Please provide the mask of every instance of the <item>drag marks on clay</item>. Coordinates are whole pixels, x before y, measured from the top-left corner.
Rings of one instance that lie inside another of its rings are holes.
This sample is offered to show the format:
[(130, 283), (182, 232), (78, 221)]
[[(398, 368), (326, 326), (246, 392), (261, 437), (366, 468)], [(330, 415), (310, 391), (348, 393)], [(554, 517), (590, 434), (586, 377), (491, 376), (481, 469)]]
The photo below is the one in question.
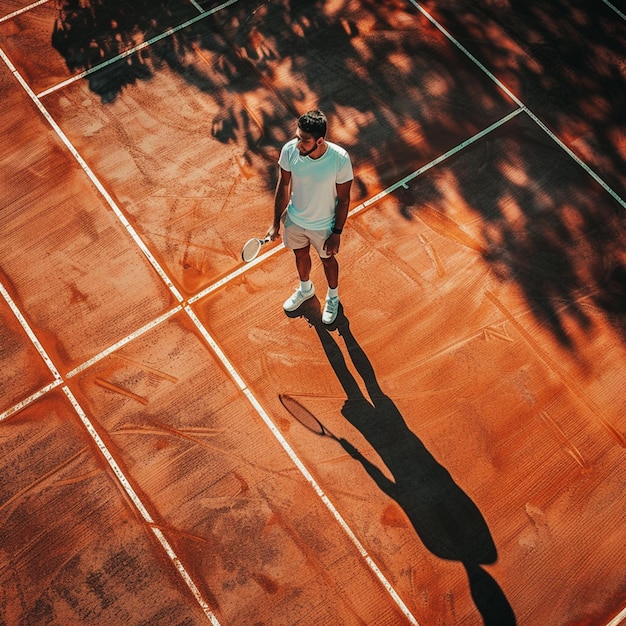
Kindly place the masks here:
[(178, 378), (176, 377), (161, 371), (153, 367), (121, 354), (118, 352), (114, 352), (110, 356), (121, 360), (161, 379), (167, 380), (173, 383), (178, 383)]
[[(403, 368), (395, 369), (393, 373), (393, 379), (399, 378), (400, 380), (405, 375), (414, 371), (433, 360), (445, 355), (454, 353), (461, 348), (478, 340), (484, 340), (495, 339), (509, 343), (513, 343), (514, 339), (509, 336), (503, 324), (499, 323), (482, 327), (476, 331), (457, 340), (435, 351)], [(394, 398), (399, 397), (394, 394)]]
[(487, 291), (485, 295), (505, 317), (526, 342), (536, 355), (558, 378), (565, 387), (569, 391), (583, 403), (616, 443), (626, 449), (626, 438), (614, 428), (594, 401), (589, 398), (574, 379), (558, 365), (556, 361), (541, 347), (539, 343), (518, 321), (515, 315), (491, 292)]
[(486, 252), (486, 248), (469, 234), (455, 221), (440, 211), (428, 205), (417, 202), (415, 208), (411, 207), (411, 213), (414, 215), (435, 232), (482, 254)]
[[(44, 474), (40, 476), (34, 481), (28, 484), (5, 501), (0, 504), (0, 512), (9, 515), (12, 509), (11, 505), (18, 502), (29, 492), (47, 482), (65, 468), (70, 465), (83, 454), (88, 451), (88, 447), (83, 447)], [(80, 481), (100, 472), (94, 471), (71, 480), (54, 481), (54, 484), (59, 485), (71, 484)], [(9, 508), (9, 513), (6, 512)]]
[(446, 276), (446, 272), (445, 267), (439, 255), (432, 245), (423, 235), (419, 234), (418, 238), (420, 242), (423, 246), (425, 251), (432, 263), (437, 272), (438, 278), (443, 278)]
[(149, 400), (146, 398), (117, 385), (114, 384), (101, 378), (97, 377), (94, 381), (96, 385), (113, 392), (134, 400), (144, 405), (148, 405)]
[[(219, 436), (225, 433), (228, 429), (218, 429), (203, 427), (176, 428), (160, 422), (154, 422), (149, 425), (137, 424), (125, 424), (110, 431), (111, 436), (125, 436), (129, 435), (161, 437), (165, 435), (188, 441), (217, 455), (234, 460), (241, 464), (252, 468), (264, 476), (275, 473), (279, 474), (282, 472), (269, 469), (264, 465), (251, 460), (247, 457), (231, 450), (221, 444), (211, 444), (205, 439)], [(239, 487), (229, 493), (234, 496), (248, 489), (247, 482), (236, 474)]]
[(540, 417), (543, 422), (556, 437), (565, 452), (570, 455), (583, 470), (590, 470), (591, 468), (585, 460), (583, 456), (576, 446), (571, 442), (556, 422), (547, 411), (541, 411)]

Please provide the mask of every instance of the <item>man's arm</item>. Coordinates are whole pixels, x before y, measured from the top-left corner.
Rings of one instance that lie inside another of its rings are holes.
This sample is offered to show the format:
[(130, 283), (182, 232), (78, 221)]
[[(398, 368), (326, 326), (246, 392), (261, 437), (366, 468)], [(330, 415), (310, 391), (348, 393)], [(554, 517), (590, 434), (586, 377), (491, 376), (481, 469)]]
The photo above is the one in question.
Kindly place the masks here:
[(280, 227), (281, 217), (289, 202), (291, 189), (291, 173), (279, 166), (279, 176), (275, 192), (274, 205), (274, 216), (272, 224), (269, 229), (266, 236), (273, 241), (277, 239), (280, 233)]
[[(334, 231), (342, 231), (347, 219), (349, 209), (352, 180), (345, 183), (336, 184), (337, 194), (337, 202), (335, 210), (335, 218)], [(327, 253), (333, 255), (339, 251), (341, 233), (333, 232), (325, 242), (324, 247)]]

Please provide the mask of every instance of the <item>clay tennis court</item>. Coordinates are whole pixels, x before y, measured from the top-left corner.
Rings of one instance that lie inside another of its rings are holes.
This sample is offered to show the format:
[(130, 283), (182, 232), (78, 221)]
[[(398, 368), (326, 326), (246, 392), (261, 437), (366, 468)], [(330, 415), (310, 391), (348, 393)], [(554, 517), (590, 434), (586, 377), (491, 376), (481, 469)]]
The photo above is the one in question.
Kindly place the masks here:
[[(0, 0), (0, 204), (0, 452), (0, 623), (10, 625), (363, 625), (616, 626), (626, 622), (626, 15), (624, 0), (462, 0), (208, 1)], [(271, 221), (279, 148), (294, 135), (297, 116), (314, 107), (327, 112), (330, 139), (348, 149), (355, 169), (351, 209), (339, 254), (341, 311), (334, 325), (321, 324), (325, 280), (319, 260), (312, 267), (318, 295), (287, 316), (281, 306), (297, 284), (293, 255), (278, 242), (265, 245), (258, 259), (246, 265), (239, 256), (246, 239), (264, 236)], [(280, 400), (288, 396), (326, 430), (306, 428)]]

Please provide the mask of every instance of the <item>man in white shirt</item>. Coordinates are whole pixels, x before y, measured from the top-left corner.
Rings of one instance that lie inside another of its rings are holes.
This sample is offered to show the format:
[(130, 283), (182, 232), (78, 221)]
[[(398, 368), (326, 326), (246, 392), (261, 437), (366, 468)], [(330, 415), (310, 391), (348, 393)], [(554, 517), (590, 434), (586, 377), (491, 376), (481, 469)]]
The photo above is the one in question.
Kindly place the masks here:
[(348, 214), (353, 171), (349, 155), (343, 148), (325, 139), (327, 124), (325, 115), (320, 110), (313, 110), (299, 117), (295, 138), (283, 145), (279, 159), (279, 176), (275, 193), (274, 218), (267, 235), (272, 240), (278, 239), (280, 231), (281, 218), (284, 217), (283, 241), (285, 246), (293, 250), (300, 283), (294, 294), (286, 300), (283, 306), (286, 311), (293, 311), (314, 295), (315, 290), (310, 278), (311, 265), (310, 248), (312, 244), (321, 259), (328, 284), (328, 290), (322, 317), (323, 324), (331, 324), (336, 318), (339, 306), (338, 287), (339, 266), (336, 258), (340, 245), (340, 237)]

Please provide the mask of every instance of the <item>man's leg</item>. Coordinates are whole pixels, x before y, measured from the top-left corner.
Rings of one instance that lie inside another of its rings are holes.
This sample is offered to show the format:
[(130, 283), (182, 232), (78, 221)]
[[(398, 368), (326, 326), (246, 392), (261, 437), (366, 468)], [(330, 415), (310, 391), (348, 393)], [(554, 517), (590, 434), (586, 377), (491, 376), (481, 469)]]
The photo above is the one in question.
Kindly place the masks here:
[(310, 253), (310, 245), (306, 246), (306, 247), (294, 250), (296, 266), (300, 280), (304, 283), (310, 279), (310, 274), (312, 263)]
[(315, 292), (313, 285), (310, 280), (310, 273), (312, 265), (310, 254), (310, 244), (302, 248), (294, 249), (296, 266), (300, 280), (300, 284), (293, 295), (284, 302), (283, 307), (286, 311), (294, 311), (305, 301), (312, 297)]
[(338, 289), (338, 280), (339, 270), (338, 263), (334, 255), (327, 258), (321, 258), (323, 264), (324, 270), (328, 284), (328, 291), (322, 316), (323, 323), (330, 324), (335, 321), (338, 311), (339, 306)]
[(330, 289), (337, 289), (338, 285), (339, 266), (337, 260), (335, 256), (331, 256), (329, 257), (321, 259), (323, 264), (325, 275)]

